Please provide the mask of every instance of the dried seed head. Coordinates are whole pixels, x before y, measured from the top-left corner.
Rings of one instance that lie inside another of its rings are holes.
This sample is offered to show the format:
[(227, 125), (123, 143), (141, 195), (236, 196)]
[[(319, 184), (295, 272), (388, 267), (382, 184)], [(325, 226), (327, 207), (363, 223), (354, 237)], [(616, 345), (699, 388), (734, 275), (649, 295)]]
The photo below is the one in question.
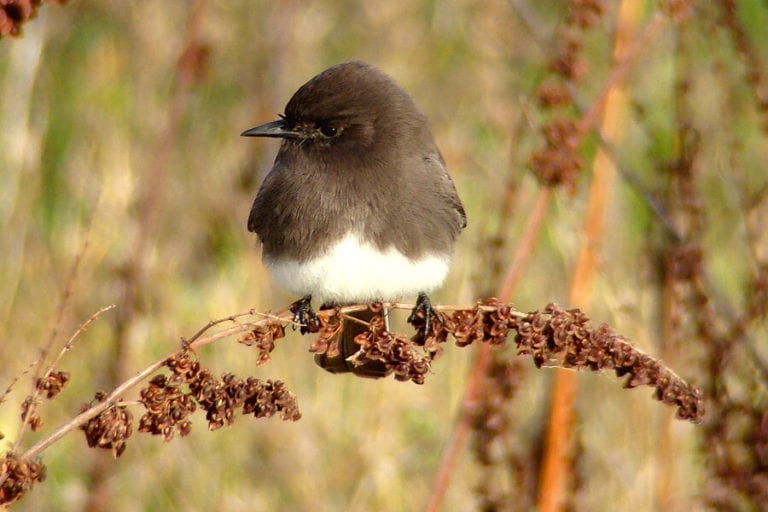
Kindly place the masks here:
[[(557, 118), (542, 128), (547, 143), (545, 148), (533, 153), (529, 162), (531, 169), (539, 181), (543, 184), (550, 187), (564, 185), (570, 190), (575, 189), (577, 174), (583, 167), (583, 163), (578, 153), (578, 148), (575, 143), (576, 139), (575, 123), (567, 119)], [(568, 132), (571, 128), (574, 132)]]
[(43, 482), (46, 477), (46, 468), (41, 462), (22, 459), (12, 452), (6, 452), (0, 464), (0, 475), (6, 477), (0, 486), (0, 506), (4, 507), (13, 503), (21, 499), (31, 489), (35, 482)]
[(40, 0), (4, 0), (0, 5), (0, 37), (9, 35), (14, 36), (20, 35), (21, 31), (21, 25), (26, 21), (36, 15), (36, 10)]
[[(112, 450), (113, 455), (116, 459), (123, 453), (126, 447), (126, 442), (132, 433), (133, 416), (125, 405), (113, 405), (79, 427), (85, 434), (89, 447), (95, 447)], [(81, 413), (89, 409), (90, 405), (82, 405)], [(104, 398), (97, 395), (96, 400), (103, 403)]]
[(591, 28), (599, 22), (605, 12), (605, 6), (601, 0), (570, 0), (568, 20), (569, 23), (577, 26), (583, 30)]
[(339, 339), (338, 335), (343, 327), (342, 316), (338, 307), (320, 311), (317, 316), (320, 324), (318, 335), (313, 341), (310, 347), (310, 352), (320, 355), (324, 354), (330, 357), (335, 357), (342, 353), (338, 343)]
[[(168, 384), (179, 385), (182, 383), (187, 383), (195, 379), (200, 371), (201, 367), (199, 362), (191, 351), (184, 351), (173, 356), (167, 359), (165, 365), (172, 372), (168, 379)], [(160, 379), (157, 384), (162, 387), (165, 383), (160, 384)], [(158, 375), (153, 380), (159, 377)]]
[(455, 312), (452, 316), (452, 325), (454, 329), (452, 333), (456, 341), (456, 345), (460, 347), (466, 346), (476, 342), (481, 342), (484, 338), (484, 325), (482, 312), (477, 308), (471, 310), (460, 310)]
[(145, 414), (140, 418), (138, 431), (163, 436), (163, 440), (168, 443), (173, 437), (177, 431), (183, 436), (190, 432), (191, 424), (187, 418), (196, 410), (196, 404), (188, 394), (182, 393), (177, 382), (181, 375), (199, 374), (199, 365), (197, 371), (192, 370), (197, 367), (193, 362), (186, 360), (182, 357), (171, 364), (179, 372), (168, 378), (164, 375), (157, 375), (150, 381), (148, 386), (140, 391), (140, 401), (146, 409)]
[(551, 303), (543, 313), (537, 311), (530, 313), (519, 323), (515, 340), (519, 354), (532, 356), (536, 365), (540, 366), (548, 361), (554, 361), (566, 367), (596, 371), (614, 370), (618, 377), (628, 376), (623, 385), (628, 388), (647, 385), (655, 388), (655, 397), (665, 403), (676, 406), (678, 418), (700, 422), (704, 414), (704, 407), (699, 390), (687, 383), (658, 361), (636, 349), (622, 337), (613, 333), (608, 326), (604, 324), (595, 329), (590, 326), (588, 318), (579, 309), (565, 310)]
[(538, 102), (541, 107), (550, 109), (562, 106), (573, 104), (573, 98), (570, 92), (565, 86), (560, 84), (549, 83), (541, 86), (536, 92), (536, 97)]
[(36, 382), (36, 389), (42, 393), (45, 393), (46, 398), (50, 399), (59, 394), (70, 379), (70, 373), (63, 371), (52, 371), (44, 378), (38, 378)]
[(661, 8), (664, 13), (675, 21), (679, 22), (687, 18), (691, 14), (693, 1), (689, 0), (663, 0), (659, 3)]
[(573, 38), (565, 38), (565, 42), (559, 54), (550, 64), (551, 71), (570, 81), (578, 82), (586, 73), (586, 63), (580, 58), (579, 54), (582, 46), (580, 42)]
[[(376, 315), (371, 318), (367, 331), (356, 336), (355, 341), (360, 347), (358, 351), (347, 359), (352, 364), (358, 367), (374, 362), (382, 363), (385, 369), (384, 374), (393, 373), (396, 380), (405, 381), (409, 380), (419, 384), (423, 383), (433, 357), (438, 357), (441, 352), (439, 346), (441, 336), (444, 342), (445, 336), (437, 312), (433, 316), (430, 324), (436, 328), (425, 338), (417, 332), (413, 341), (401, 334), (396, 335), (386, 330), (382, 315)], [(418, 326), (423, 326), (424, 320), (423, 314), (413, 316), (413, 325)], [(418, 344), (423, 344), (421, 351)]]
[(44, 423), (37, 413), (36, 408), (36, 404), (32, 396), (28, 396), (21, 404), (21, 419), (27, 423), (30, 426), (31, 430), (36, 432), (42, 429)]
[(283, 382), (269, 380), (262, 382), (255, 378), (249, 377), (246, 382), (242, 414), (253, 414), (256, 418), (269, 417), (280, 412), (281, 419), (295, 421), (301, 418), (295, 396), (286, 389)]
[(258, 350), (258, 356), (257, 365), (261, 366), (269, 362), (270, 358), (269, 354), (275, 349), (275, 340), (279, 339), (285, 336), (285, 329), (282, 323), (275, 321), (264, 325), (260, 325), (239, 338), (237, 342), (250, 346), (255, 346)]

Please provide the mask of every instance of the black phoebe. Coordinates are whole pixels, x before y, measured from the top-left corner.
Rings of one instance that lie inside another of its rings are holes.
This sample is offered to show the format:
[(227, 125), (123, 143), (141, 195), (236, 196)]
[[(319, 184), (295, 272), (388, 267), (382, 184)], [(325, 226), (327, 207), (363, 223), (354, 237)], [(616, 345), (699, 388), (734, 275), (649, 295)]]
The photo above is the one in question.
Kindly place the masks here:
[[(430, 307), (425, 293), (439, 286), (445, 279), (456, 238), (466, 225), (466, 214), (432, 136), (428, 121), (409, 95), (387, 76), (367, 63), (355, 61), (335, 65), (311, 79), (293, 95), (279, 119), (242, 132), (243, 136), (278, 137), (283, 139), (273, 167), (259, 189), (248, 218), (248, 229), (257, 234), (263, 247), (263, 260), (279, 284), (305, 298), (298, 302), (308, 309), (312, 296), (325, 306), (392, 300), (419, 292), (419, 307)], [(366, 376), (383, 376), (383, 367), (375, 365), (361, 371), (344, 360), (357, 350), (353, 337), (361, 329), (356, 322), (348, 322), (341, 339), (342, 358), (332, 361), (321, 357), (317, 363), (332, 372), (352, 371)]]

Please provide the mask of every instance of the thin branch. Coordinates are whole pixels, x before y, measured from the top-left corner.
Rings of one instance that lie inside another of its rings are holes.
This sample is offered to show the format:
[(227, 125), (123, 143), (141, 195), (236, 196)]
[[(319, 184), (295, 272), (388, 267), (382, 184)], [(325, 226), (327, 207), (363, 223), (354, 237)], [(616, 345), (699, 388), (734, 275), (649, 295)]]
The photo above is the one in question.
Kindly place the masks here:
[(65, 344), (57, 356), (48, 367), (45, 374), (42, 378), (44, 379), (54, 370), (58, 367), (58, 365), (65, 353), (69, 351), (73, 346), (76, 339), (100, 316), (104, 313), (115, 308), (116, 304), (111, 304), (100, 309), (78, 327)]
[[(151, 364), (119, 385), (102, 401), (70, 420), (44, 439), (40, 441), (23, 453), (22, 458), (31, 459), (37, 456), (44, 450), (71, 431), (86, 423), (90, 419), (97, 416), (109, 408), (117, 404), (123, 395), (162, 367), (168, 359), (183, 353), (185, 349), (179, 348)], [(209, 329), (224, 322), (232, 321), (236, 318), (252, 314), (248, 312), (234, 315), (210, 322), (196, 333), (188, 343), (188, 348), (194, 350), (214, 342), (220, 339), (247, 332), (273, 321), (289, 322), (289, 318), (275, 317), (266, 315), (262, 320), (238, 324), (208, 336), (202, 337)]]
[(31, 392), (33, 399), (30, 406), (22, 415), (20, 428), (12, 450), (17, 451), (22, 443), (28, 427), (28, 420), (34, 412), (36, 400), (39, 394), (36, 384), (42, 376), (46, 360), (53, 347), (59, 332), (59, 328), (74, 290), (82, 260), (89, 244), (90, 233), (93, 223), (93, 215), (91, 215), (86, 230), (85, 238), (82, 245), (75, 258), (70, 270), (55, 313), (48, 339), (41, 349), (32, 377), (33, 388)]
[[(451, 334), (458, 346), (465, 347), (475, 343), (501, 345), (513, 332), (518, 355), (531, 357), (538, 368), (556, 366), (595, 371), (612, 370), (620, 377), (627, 377), (623, 386), (630, 388), (645, 385), (654, 387), (656, 399), (677, 407), (677, 418), (699, 423), (705, 413), (700, 392), (659, 361), (644, 354), (604, 324), (596, 328), (579, 309), (565, 310), (551, 303), (542, 310), (526, 313), (518, 311), (511, 305), (493, 298), (480, 301), (472, 307), (435, 306), (428, 334), (424, 334), (426, 317), (421, 309), (408, 320), (417, 330), (413, 337), (385, 330), (382, 315), (374, 313), (364, 334), (355, 340), (359, 347), (354, 354), (344, 354), (353, 367), (375, 362), (385, 369), (379, 376), (394, 375), (396, 380), (423, 383), (434, 361), (443, 351), (441, 346)], [(147, 409), (139, 424), (139, 431), (162, 436), (168, 442), (177, 431), (183, 436), (190, 432), (191, 422), (186, 419), (199, 406), (205, 410), (209, 428), (213, 430), (233, 423), (235, 408), (258, 418), (280, 413), (282, 419), (296, 421), (301, 417), (294, 395), (279, 381), (265, 381), (252, 377), (243, 380), (228, 372), (218, 379), (200, 364), (195, 352), (200, 347), (241, 333), (238, 341), (258, 348), (262, 365), (274, 347), (274, 340), (285, 336), (285, 326), (291, 323), (291, 315), (277, 316), (265, 313), (260, 320), (238, 323), (237, 318), (257, 315), (249, 311), (209, 322), (179, 348), (151, 364), (118, 386), (110, 394), (96, 393), (97, 402), (20, 455), (11, 450), (4, 454), (4, 473), (0, 479), (5, 504), (20, 499), (36, 481), (42, 481), (45, 467), (36, 459), (41, 452), (78, 427), (83, 427), (89, 446), (111, 449), (116, 457), (122, 453), (133, 430), (133, 416), (122, 399), (126, 392), (165, 366), (170, 370), (171, 376), (162, 374), (152, 378), (142, 390), (140, 403)], [(322, 356), (333, 350), (334, 337), (346, 314), (365, 308), (377, 313), (385, 309), (413, 310), (414, 304), (382, 303), (325, 309), (318, 312), (318, 336), (312, 344), (312, 351)], [(207, 336), (211, 328), (226, 322), (236, 323)], [(180, 392), (180, 383), (185, 383), (190, 391)]]

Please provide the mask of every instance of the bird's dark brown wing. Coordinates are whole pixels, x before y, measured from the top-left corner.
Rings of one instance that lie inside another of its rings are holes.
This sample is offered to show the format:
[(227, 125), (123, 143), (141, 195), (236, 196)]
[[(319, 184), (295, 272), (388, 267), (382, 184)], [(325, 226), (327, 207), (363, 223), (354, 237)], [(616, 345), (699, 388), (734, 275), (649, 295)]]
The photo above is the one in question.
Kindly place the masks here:
[(464, 229), (467, 225), (467, 216), (463, 205), (459, 197), (453, 181), (448, 172), (445, 164), (439, 152), (435, 155), (431, 155), (424, 158), (425, 164), (440, 178), (440, 192), (444, 199), (455, 211), (459, 229)]

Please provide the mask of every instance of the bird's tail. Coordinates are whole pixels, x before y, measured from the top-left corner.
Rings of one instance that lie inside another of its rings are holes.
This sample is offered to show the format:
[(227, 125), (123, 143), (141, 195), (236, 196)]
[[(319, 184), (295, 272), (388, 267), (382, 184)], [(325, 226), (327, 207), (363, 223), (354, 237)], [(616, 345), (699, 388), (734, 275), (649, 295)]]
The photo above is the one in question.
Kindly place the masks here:
[[(361, 365), (356, 365), (347, 359), (359, 351), (360, 345), (355, 342), (355, 337), (368, 331), (366, 325), (347, 318), (340, 334), (339, 344), (340, 354), (331, 357), (326, 354), (319, 354), (315, 356), (315, 362), (324, 369), (332, 373), (345, 373), (350, 372), (362, 377), (379, 378), (387, 376), (392, 371), (379, 361), (369, 361)], [(369, 309), (350, 313), (348, 315), (368, 323), (377, 314)]]

